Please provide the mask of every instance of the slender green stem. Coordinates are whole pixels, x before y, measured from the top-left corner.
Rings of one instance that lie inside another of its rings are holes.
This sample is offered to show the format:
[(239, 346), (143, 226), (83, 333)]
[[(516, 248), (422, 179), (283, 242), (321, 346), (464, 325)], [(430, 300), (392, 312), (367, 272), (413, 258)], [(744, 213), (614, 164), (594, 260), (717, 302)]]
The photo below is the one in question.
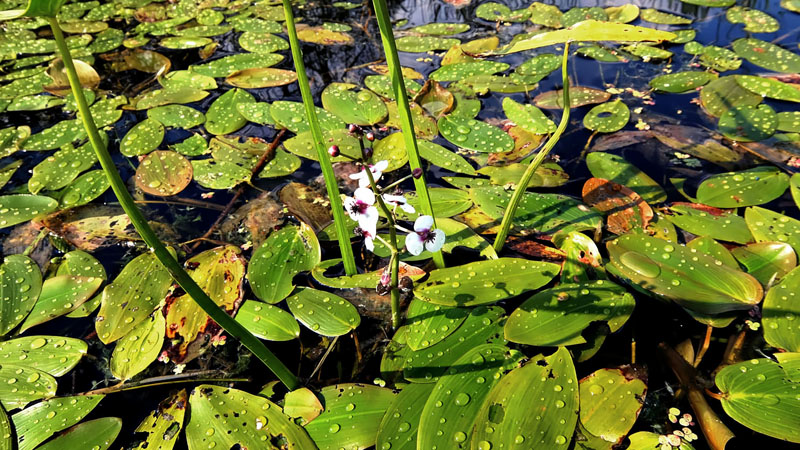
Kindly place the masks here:
[(389, 221), (391, 257), (389, 267), (391, 279), (390, 285), (391, 299), (391, 318), (393, 328), (397, 329), (400, 325), (399, 302), (400, 297), (398, 285), (399, 281), (399, 251), (397, 243), (397, 232), (395, 226), (396, 225), (393, 214), (384, 201), (380, 190), (369, 168), (365, 166), (365, 170), (372, 189), (376, 196), (377, 203)]
[[(382, 41), (392, 83), (392, 87), (398, 106), (398, 111), (401, 121), (401, 127), (410, 166), (412, 170), (422, 167), (411, 113), (404, 81), (387, 5), (386, 0), (373, 0), (373, 4), (380, 31)], [(420, 206), (423, 213), (433, 217), (435, 226), (435, 216), (424, 175), (414, 180), (415, 188), (421, 202)], [(433, 254), (433, 260), (438, 268), (443, 268), (445, 264), (441, 249)]]
[(534, 158), (529, 165), (518, 183), (504, 214), (501, 224), (500, 230), (497, 235), (493, 245), (495, 251), (499, 253), (502, 249), (509, 232), (514, 216), (531, 179), (538, 168), (549, 153), (557, 143), (567, 126), (569, 121), (570, 111), (570, 105), (568, 67), (569, 43), (565, 43), (562, 61), (563, 105), (563, 114), (556, 130), (543, 147)]
[(357, 270), (346, 222), (335, 173), (324, 143), (322, 131), (319, 124), (311, 91), (295, 26), (292, 8), (290, 0), (283, 0), (287, 31), (302, 98), (310, 128), (324, 178), (333, 216), (343, 263), (346, 275), (351, 276), (356, 274)]
[(151, 249), (162, 265), (166, 268), (177, 283), (203, 310), (229, 334), (236, 338), (270, 369), (289, 389), (294, 390), (300, 386), (299, 381), (273, 353), (269, 351), (263, 343), (217, 305), (196, 283), (161, 242), (137, 207), (126, 187), (103, 141), (92, 117), (90, 109), (84, 95), (73, 61), (57, 19), (53, 17), (48, 17), (59, 52), (63, 60), (74, 97), (77, 103), (79, 115), (100, 163), (120, 204), (130, 219), (135, 228), (145, 242)]

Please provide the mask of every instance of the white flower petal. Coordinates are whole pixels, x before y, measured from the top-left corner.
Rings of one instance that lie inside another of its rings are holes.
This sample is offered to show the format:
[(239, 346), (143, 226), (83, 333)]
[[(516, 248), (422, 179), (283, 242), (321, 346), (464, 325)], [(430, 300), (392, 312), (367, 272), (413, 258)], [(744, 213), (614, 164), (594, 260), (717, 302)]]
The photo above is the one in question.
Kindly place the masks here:
[(433, 235), (433, 239), (425, 243), (425, 247), (428, 251), (432, 252), (436, 252), (442, 248), (444, 244), (446, 239), (445, 234), (442, 230), (436, 229), (432, 231)]
[(405, 244), (407, 251), (411, 254), (415, 256), (421, 254), (424, 248), (422, 238), (416, 233), (411, 233), (406, 236), (405, 240)]
[(351, 174), (350, 173), (349, 178), (355, 180), (359, 180), (363, 178), (367, 178), (365, 170), (363, 170), (355, 174)]
[(355, 190), (354, 195), (355, 199), (359, 200), (368, 205), (373, 205), (375, 202), (375, 195), (373, 191), (369, 188), (364, 187), (360, 187)]
[(400, 205), (400, 206), (402, 210), (409, 214), (413, 214), (416, 212), (415, 208), (411, 205), (407, 203), (404, 203)]
[(398, 205), (406, 203), (406, 201), (405, 197), (401, 195), (383, 194), (382, 196), (385, 201), (389, 203), (398, 204)]
[(368, 232), (373, 236), (375, 235), (376, 231), (377, 223), (379, 219), (379, 215), (378, 210), (373, 205), (367, 208), (364, 214), (360, 214), (358, 219), (359, 227)]
[(370, 252), (374, 252), (374, 239), (371, 237), (366, 237), (364, 242), (366, 249), (370, 251)]
[(373, 165), (372, 168), (373, 173), (375, 172), (379, 172), (379, 173), (384, 171), (388, 168), (389, 164), (388, 160), (382, 160)]
[(356, 213), (352, 212), (352, 208), (356, 205), (357, 201), (355, 198), (351, 197), (346, 197), (343, 202), (343, 206), (346, 211), (353, 220), (358, 220), (358, 216), (360, 216)]
[(414, 231), (421, 232), (429, 230), (433, 227), (434, 223), (433, 217), (428, 215), (423, 215), (418, 217), (415, 221), (414, 226)]

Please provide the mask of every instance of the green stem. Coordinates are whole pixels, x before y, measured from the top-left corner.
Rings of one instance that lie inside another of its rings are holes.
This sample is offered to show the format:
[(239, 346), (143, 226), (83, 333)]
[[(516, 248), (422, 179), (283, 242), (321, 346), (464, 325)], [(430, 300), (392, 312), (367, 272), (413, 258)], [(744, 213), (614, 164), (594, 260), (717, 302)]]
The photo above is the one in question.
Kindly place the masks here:
[(236, 338), (270, 369), (291, 391), (301, 386), (299, 381), (263, 343), (217, 305), (196, 283), (161, 242), (137, 207), (118, 172), (93, 120), (89, 106), (86, 100), (71, 56), (58, 21), (55, 17), (48, 17), (58, 49), (63, 61), (82, 122), (99, 161), (121, 206), (144, 241), (151, 249), (162, 265), (166, 268), (177, 283), (204, 311), (228, 333)]
[(399, 303), (400, 296), (398, 287), (399, 281), (399, 251), (397, 243), (397, 232), (395, 226), (396, 225), (393, 214), (384, 201), (369, 167), (365, 164), (364, 169), (367, 175), (371, 188), (375, 194), (377, 203), (386, 216), (389, 223), (391, 250), (391, 257), (389, 267), (391, 279), (390, 287), (391, 297), (391, 314), (392, 326), (395, 330), (400, 326)]
[[(387, 5), (386, 0), (373, 0), (373, 4), (380, 31), (382, 41), (391, 78), (393, 91), (398, 105), (398, 111), (401, 121), (401, 128), (404, 139), (410, 167), (412, 170), (422, 167), (413, 122), (402, 72)], [(415, 189), (421, 201), (420, 206), (424, 214), (432, 216), (435, 224), (435, 216), (424, 174), (420, 178), (414, 179)], [(446, 267), (441, 249), (433, 254), (433, 260), (438, 268)]]
[(302, 98), (313, 139), (315, 148), (317, 152), (331, 206), (341, 254), (346, 275), (351, 276), (356, 274), (357, 270), (346, 222), (342, 203), (335, 174), (325, 146), (322, 131), (319, 124), (311, 91), (295, 26), (292, 8), (290, 0), (283, 0), (287, 31)]
[(499, 253), (502, 249), (504, 245), (513, 221), (513, 218), (531, 179), (538, 168), (559, 140), (568, 124), (570, 115), (570, 106), (568, 69), (569, 43), (566, 43), (563, 54), (562, 63), (563, 99), (564, 104), (562, 117), (555, 132), (548, 140), (542, 149), (537, 154), (531, 162), (522, 176), (516, 187), (511, 199), (505, 211), (501, 224), (501, 228), (497, 235), (493, 245), (495, 251)]

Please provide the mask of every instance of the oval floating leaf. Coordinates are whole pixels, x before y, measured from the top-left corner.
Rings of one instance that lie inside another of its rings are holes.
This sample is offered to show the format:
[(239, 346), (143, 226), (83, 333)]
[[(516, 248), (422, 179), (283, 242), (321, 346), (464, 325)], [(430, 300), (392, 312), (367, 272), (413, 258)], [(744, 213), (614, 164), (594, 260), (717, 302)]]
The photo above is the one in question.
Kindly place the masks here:
[(32, 219), (56, 210), (58, 206), (58, 202), (50, 197), (37, 195), (17, 194), (19, 195), (10, 195), (0, 196), (0, 228), (4, 228), (26, 222)]
[(800, 269), (795, 268), (768, 291), (762, 307), (762, 322), (764, 329), (764, 338), (769, 345), (791, 352), (800, 352), (800, 331), (796, 322), (800, 312), (800, 298), (798, 294), (800, 286)]
[(703, 181), (697, 189), (697, 198), (698, 202), (711, 206), (722, 208), (730, 208), (759, 205), (773, 200), (781, 196), (789, 186), (789, 177), (779, 169), (771, 166), (760, 166), (748, 170), (736, 172), (730, 172), (711, 176)]
[(155, 151), (145, 156), (141, 161), (136, 171), (135, 180), (137, 187), (148, 194), (160, 196), (169, 196), (178, 194), (188, 186), (193, 177), (193, 168), (191, 164), (184, 156), (172, 151)]
[(98, 450), (105, 450), (109, 448), (115, 440), (121, 429), (122, 425), (122, 420), (114, 417), (106, 417), (81, 423), (72, 427), (54, 439), (37, 448), (41, 450), (57, 450), (67, 448), (86, 448)]
[(354, 91), (355, 85), (344, 83), (333, 83), (326, 87), (322, 94), (322, 104), (325, 109), (334, 114), (347, 123), (353, 123), (359, 125), (373, 125), (383, 120), (388, 114), (386, 107), (379, 97), (367, 90)]
[(441, 117), (438, 121), (438, 127), (443, 137), (455, 145), (464, 148), (481, 152), (506, 152), (514, 149), (514, 141), (507, 133), (482, 121), (468, 118), (449, 115)]
[(80, 339), (56, 336), (25, 336), (0, 343), (0, 356), (6, 361), (12, 361), (47, 373), (55, 377), (64, 375), (77, 365), (80, 360), (87, 352), (87, 344)]
[(298, 288), (295, 294), (285, 299), (291, 312), (299, 322), (316, 333), (325, 336), (338, 336), (346, 334), (360, 325), (360, 316), (357, 310), (349, 301), (330, 293), (310, 288)]
[(247, 121), (238, 111), (237, 105), (244, 103), (256, 103), (255, 98), (248, 92), (237, 87), (226, 92), (215, 100), (211, 105), (206, 113), (206, 120), (205, 127), (208, 132), (215, 135), (223, 135), (232, 133), (246, 125)]
[(0, 313), (0, 335), (5, 335), (25, 319), (39, 298), (42, 286), (42, 274), (37, 264), (27, 256), (19, 255), (9, 255), (4, 258), (3, 263), (0, 267)]
[(271, 341), (286, 341), (298, 338), (300, 334), (300, 328), (297, 322), (293, 316), (282, 309), (276, 306), (257, 301), (247, 300), (240, 307), (235, 318), (240, 323), (249, 331), (259, 338)]
[(247, 274), (252, 290), (258, 298), (268, 303), (276, 303), (288, 296), (294, 288), (293, 278), (296, 274), (313, 269), (321, 260), (319, 243), (313, 230), (303, 223), (300, 227), (294, 226), (287, 226), (271, 234), (259, 247), (253, 254)]
[(105, 396), (101, 395), (80, 395), (69, 397), (61, 397), (45, 400), (16, 413), (11, 417), (17, 434), (18, 450), (32, 450), (51, 436), (56, 433), (72, 426), (88, 415)]
[(600, 104), (594, 107), (587, 113), (583, 120), (584, 126), (591, 130), (606, 133), (611, 133), (619, 130), (625, 127), (630, 118), (630, 109), (620, 100), (614, 100), (616, 101)]
[(130, 379), (147, 368), (160, 354), (164, 341), (166, 323), (163, 313), (157, 312), (138, 324), (116, 344), (110, 360), (110, 369), (113, 376), (123, 381)]
[[(586, 430), (608, 442), (616, 443), (620, 442), (633, 426), (644, 404), (647, 387), (641, 379), (631, 376), (630, 369), (600, 369), (580, 380), (580, 422)], [(615, 412), (609, 415), (610, 410)]]
[(158, 121), (151, 119), (147, 119), (138, 123), (127, 132), (120, 143), (120, 152), (124, 155), (130, 157), (144, 155), (156, 149), (160, 145), (163, 140), (165, 131), (164, 126)]

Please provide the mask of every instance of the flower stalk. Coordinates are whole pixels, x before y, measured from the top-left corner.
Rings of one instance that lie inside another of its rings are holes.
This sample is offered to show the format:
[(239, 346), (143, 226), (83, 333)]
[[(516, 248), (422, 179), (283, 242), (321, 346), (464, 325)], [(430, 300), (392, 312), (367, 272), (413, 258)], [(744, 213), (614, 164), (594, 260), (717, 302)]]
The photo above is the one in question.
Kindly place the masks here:
[(336, 177), (326, 148), (316, 112), (312, 94), (303, 60), (303, 57), (295, 25), (293, 12), (290, 0), (283, 0), (283, 5), (291, 51), (307, 119), (310, 127), (315, 148), (317, 152), (320, 165), (323, 174), (332, 212), (342, 259), (346, 275), (351, 276), (356, 274), (357, 270), (351, 243), (349, 230), (347, 228)]
[(217, 305), (196, 283), (161, 242), (137, 206), (127, 189), (100, 135), (83, 92), (75, 66), (56, 16), (46, 17), (52, 30), (56, 45), (63, 61), (71, 88), (77, 104), (78, 112), (91, 144), (114, 193), (136, 230), (160, 262), (168, 271), (177, 284), (216, 322), (229, 334), (236, 338), (272, 371), (282, 383), (292, 390), (301, 386), (296, 376), (258, 339)]
[(515, 214), (523, 195), (526, 191), (529, 183), (536, 171), (547, 156), (557, 143), (568, 125), (570, 114), (570, 105), (568, 67), (569, 47), (570, 45), (568, 41), (565, 45), (562, 60), (563, 108), (563, 112), (558, 127), (554, 133), (548, 140), (544, 146), (537, 154), (526, 169), (517, 185), (503, 216), (500, 228), (493, 245), (494, 250), (498, 253), (502, 250), (511, 227)]
[[(394, 37), (386, 0), (373, 0), (373, 4), (390, 75), (393, 90), (398, 107), (398, 111), (401, 121), (401, 127), (410, 166), (412, 170), (421, 170), (422, 166), (417, 143), (416, 136), (401, 67)], [(414, 178), (415, 189), (420, 199), (420, 207), (423, 213), (434, 218), (435, 225), (435, 217), (430, 196), (424, 176)], [(438, 268), (445, 268), (445, 262), (441, 251), (436, 251), (433, 255), (433, 260)]]

